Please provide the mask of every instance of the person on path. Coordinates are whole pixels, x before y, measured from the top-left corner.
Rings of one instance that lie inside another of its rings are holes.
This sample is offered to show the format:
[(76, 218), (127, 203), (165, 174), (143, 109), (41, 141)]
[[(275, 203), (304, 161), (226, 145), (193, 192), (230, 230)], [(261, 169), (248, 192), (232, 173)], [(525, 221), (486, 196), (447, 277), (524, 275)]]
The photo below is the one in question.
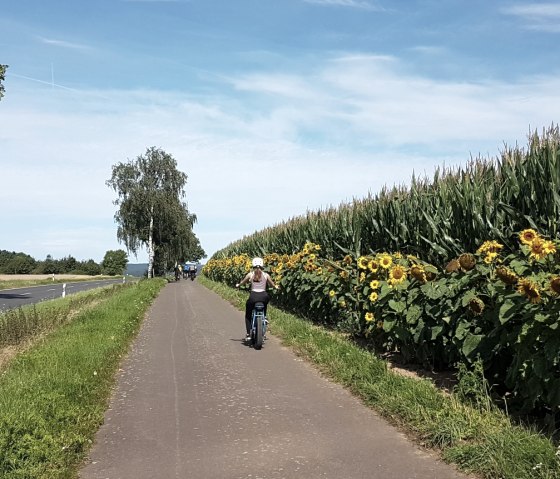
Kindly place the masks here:
[(278, 287), (272, 280), (270, 276), (264, 270), (264, 263), (262, 258), (256, 257), (252, 260), (253, 270), (246, 275), (240, 283), (236, 284), (237, 289), (238, 288), (248, 282), (250, 282), (250, 294), (246, 304), (245, 316), (246, 332), (246, 340), (250, 339), (250, 334), (252, 318), (252, 313), (255, 303), (260, 302), (264, 303), (265, 307), (264, 311), (266, 316), (267, 305), (270, 299), (269, 295), (267, 291), (267, 285), (277, 290)]

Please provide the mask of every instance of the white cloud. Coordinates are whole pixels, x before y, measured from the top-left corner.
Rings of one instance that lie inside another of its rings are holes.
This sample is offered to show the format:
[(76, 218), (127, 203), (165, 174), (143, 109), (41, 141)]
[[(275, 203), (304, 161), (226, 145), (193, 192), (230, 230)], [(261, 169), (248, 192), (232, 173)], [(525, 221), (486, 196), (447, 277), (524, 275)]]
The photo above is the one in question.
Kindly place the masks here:
[[(99, 263), (103, 260), (105, 253), (109, 250), (125, 249), (125, 247), (117, 242), (114, 232), (109, 228), (82, 226), (74, 228), (66, 227), (62, 224), (53, 222), (49, 227), (38, 228), (31, 224), (26, 233), (18, 239), (16, 251), (30, 254), (37, 260), (44, 260), (49, 253), (54, 259), (60, 259), (69, 255), (75, 257), (79, 262), (91, 259)], [(133, 263), (137, 261), (132, 254), (128, 260)]]
[[(115, 194), (105, 185), (114, 164), (140, 155), (150, 146), (161, 147), (177, 159), (179, 168), (189, 175), (186, 191), (189, 208), (200, 217), (195, 231), (209, 254), (246, 234), (303, 213), (377, 192), (383, 185), (407, 182), (413, 171), (431, 176), (434, 167), (444, 162), (449, 166), (467, 161), (470, 153), (497, 153), (503, 142), (523, 144), (529, 126), (540, 128), (551, 124), (560, 109), (560, 81), (556, 75), (527, 78), (517, 83), (482, 82), (478, 84), (440, 81), (407, 73), (397, 58), (346, 54), (312, 68), (306, 74), (260, 73), (229, 78), (228, 82), (238, 88), (232, 97), (224, 93), (206, 97), (155, 91), (65, 91), (10, 78), (10, 94), (3, 99), (0, 120), (3, 182), (0, 203), (14, 206), (3, 210), (4, 223), (11, 226), (0, 230), (0, 247), (24, 251), (40, 259), (48, 254), (100, 260), (106, 250), (118, 248), (113, 220)], [(242, 90), (243, 102), (237, 97)]]
[(525, 28), (535, 30), (553, 33), (560, 33), (560, 4), (556, 3), (536, 3), (525, 5), (515, 5), (502, 9), (503, 13), (519, 17), (525, 21)]
[(234, 87), (241, 91), (247, 91), (265, 93), (265, 94), (287, 96), (294, 98), (306, 99), (316, 96), (314, 89), (305, 78), (298, 75), (274, 74), (253, 74), (236, 77), (231, 80)]
[(409, 50), (419, 53), (429, 55), (439, 55), (447, 53), (448, 50), (444, 47), (440, 46), (426, 45), (419, 45), (414, 47), (413, 47)]
[(523, 5), (518, 5), (507, 7), (502, 10), (506, 13), (534, 19), (538, 19), (554, 17), (560, 17), (560, 5), (557, 3), (533, 3), (535, 4)]
[(82, 50), (92, 50), (92, 47), (85, 45), (77, 43), (54, 39), (50, 39), (42, 37), (37, 38), (43, 43), (69, 49)]

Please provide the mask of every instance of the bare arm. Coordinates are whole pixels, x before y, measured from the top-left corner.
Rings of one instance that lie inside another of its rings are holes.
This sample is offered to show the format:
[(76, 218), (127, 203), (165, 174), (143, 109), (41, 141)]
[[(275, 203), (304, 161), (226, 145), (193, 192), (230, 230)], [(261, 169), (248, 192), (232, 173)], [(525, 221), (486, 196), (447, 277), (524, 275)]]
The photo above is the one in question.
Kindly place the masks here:
[(249, 272), (243, 279), (241, 282), (236, 285), (236, 287), (239, 287), (243, 285), (249, 281), (251, 276), (251, 275)]
[(267, 282), (271, 287), (275, 289), (279, 289), (279, 286), (274, 283), (270, 275), (267, 275)]

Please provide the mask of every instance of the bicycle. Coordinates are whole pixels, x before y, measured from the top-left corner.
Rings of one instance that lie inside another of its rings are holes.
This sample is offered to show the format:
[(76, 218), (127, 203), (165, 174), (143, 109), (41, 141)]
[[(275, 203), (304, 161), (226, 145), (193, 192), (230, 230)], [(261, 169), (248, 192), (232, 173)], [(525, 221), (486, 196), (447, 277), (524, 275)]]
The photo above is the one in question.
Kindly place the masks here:
[(250, 342), (254, 349), (259, 350), (262, 348), (266, 333), (268, 321), (264, 313), (265, 307), (264, 303), (260, 302), (256, 302), (254, 306), (252, 313), (252, 321), (250, 335)]

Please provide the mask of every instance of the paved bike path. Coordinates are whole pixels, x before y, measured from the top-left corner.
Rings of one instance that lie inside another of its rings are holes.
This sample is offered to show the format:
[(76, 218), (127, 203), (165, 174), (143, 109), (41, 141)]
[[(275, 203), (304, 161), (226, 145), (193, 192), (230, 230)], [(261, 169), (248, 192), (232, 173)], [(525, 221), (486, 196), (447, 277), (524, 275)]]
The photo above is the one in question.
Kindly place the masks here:
[(458, 479), (467, 477), (411, 444), (407, 439), (341, 387), (326, 380), (312, 367), (285, 348), (272, 336), (259, 352), (243, 344), (244, 326), (243, 314), (215, 294), (195, 282), (181, 281), (166, 286), (154, 303), (130, 354), (123, 364), (110, 406), (89, 458), (80, 475), (81, 479), (156, 479), (178, 478), (201, 479), (288, 479), (304, 477), (308, 479)]

